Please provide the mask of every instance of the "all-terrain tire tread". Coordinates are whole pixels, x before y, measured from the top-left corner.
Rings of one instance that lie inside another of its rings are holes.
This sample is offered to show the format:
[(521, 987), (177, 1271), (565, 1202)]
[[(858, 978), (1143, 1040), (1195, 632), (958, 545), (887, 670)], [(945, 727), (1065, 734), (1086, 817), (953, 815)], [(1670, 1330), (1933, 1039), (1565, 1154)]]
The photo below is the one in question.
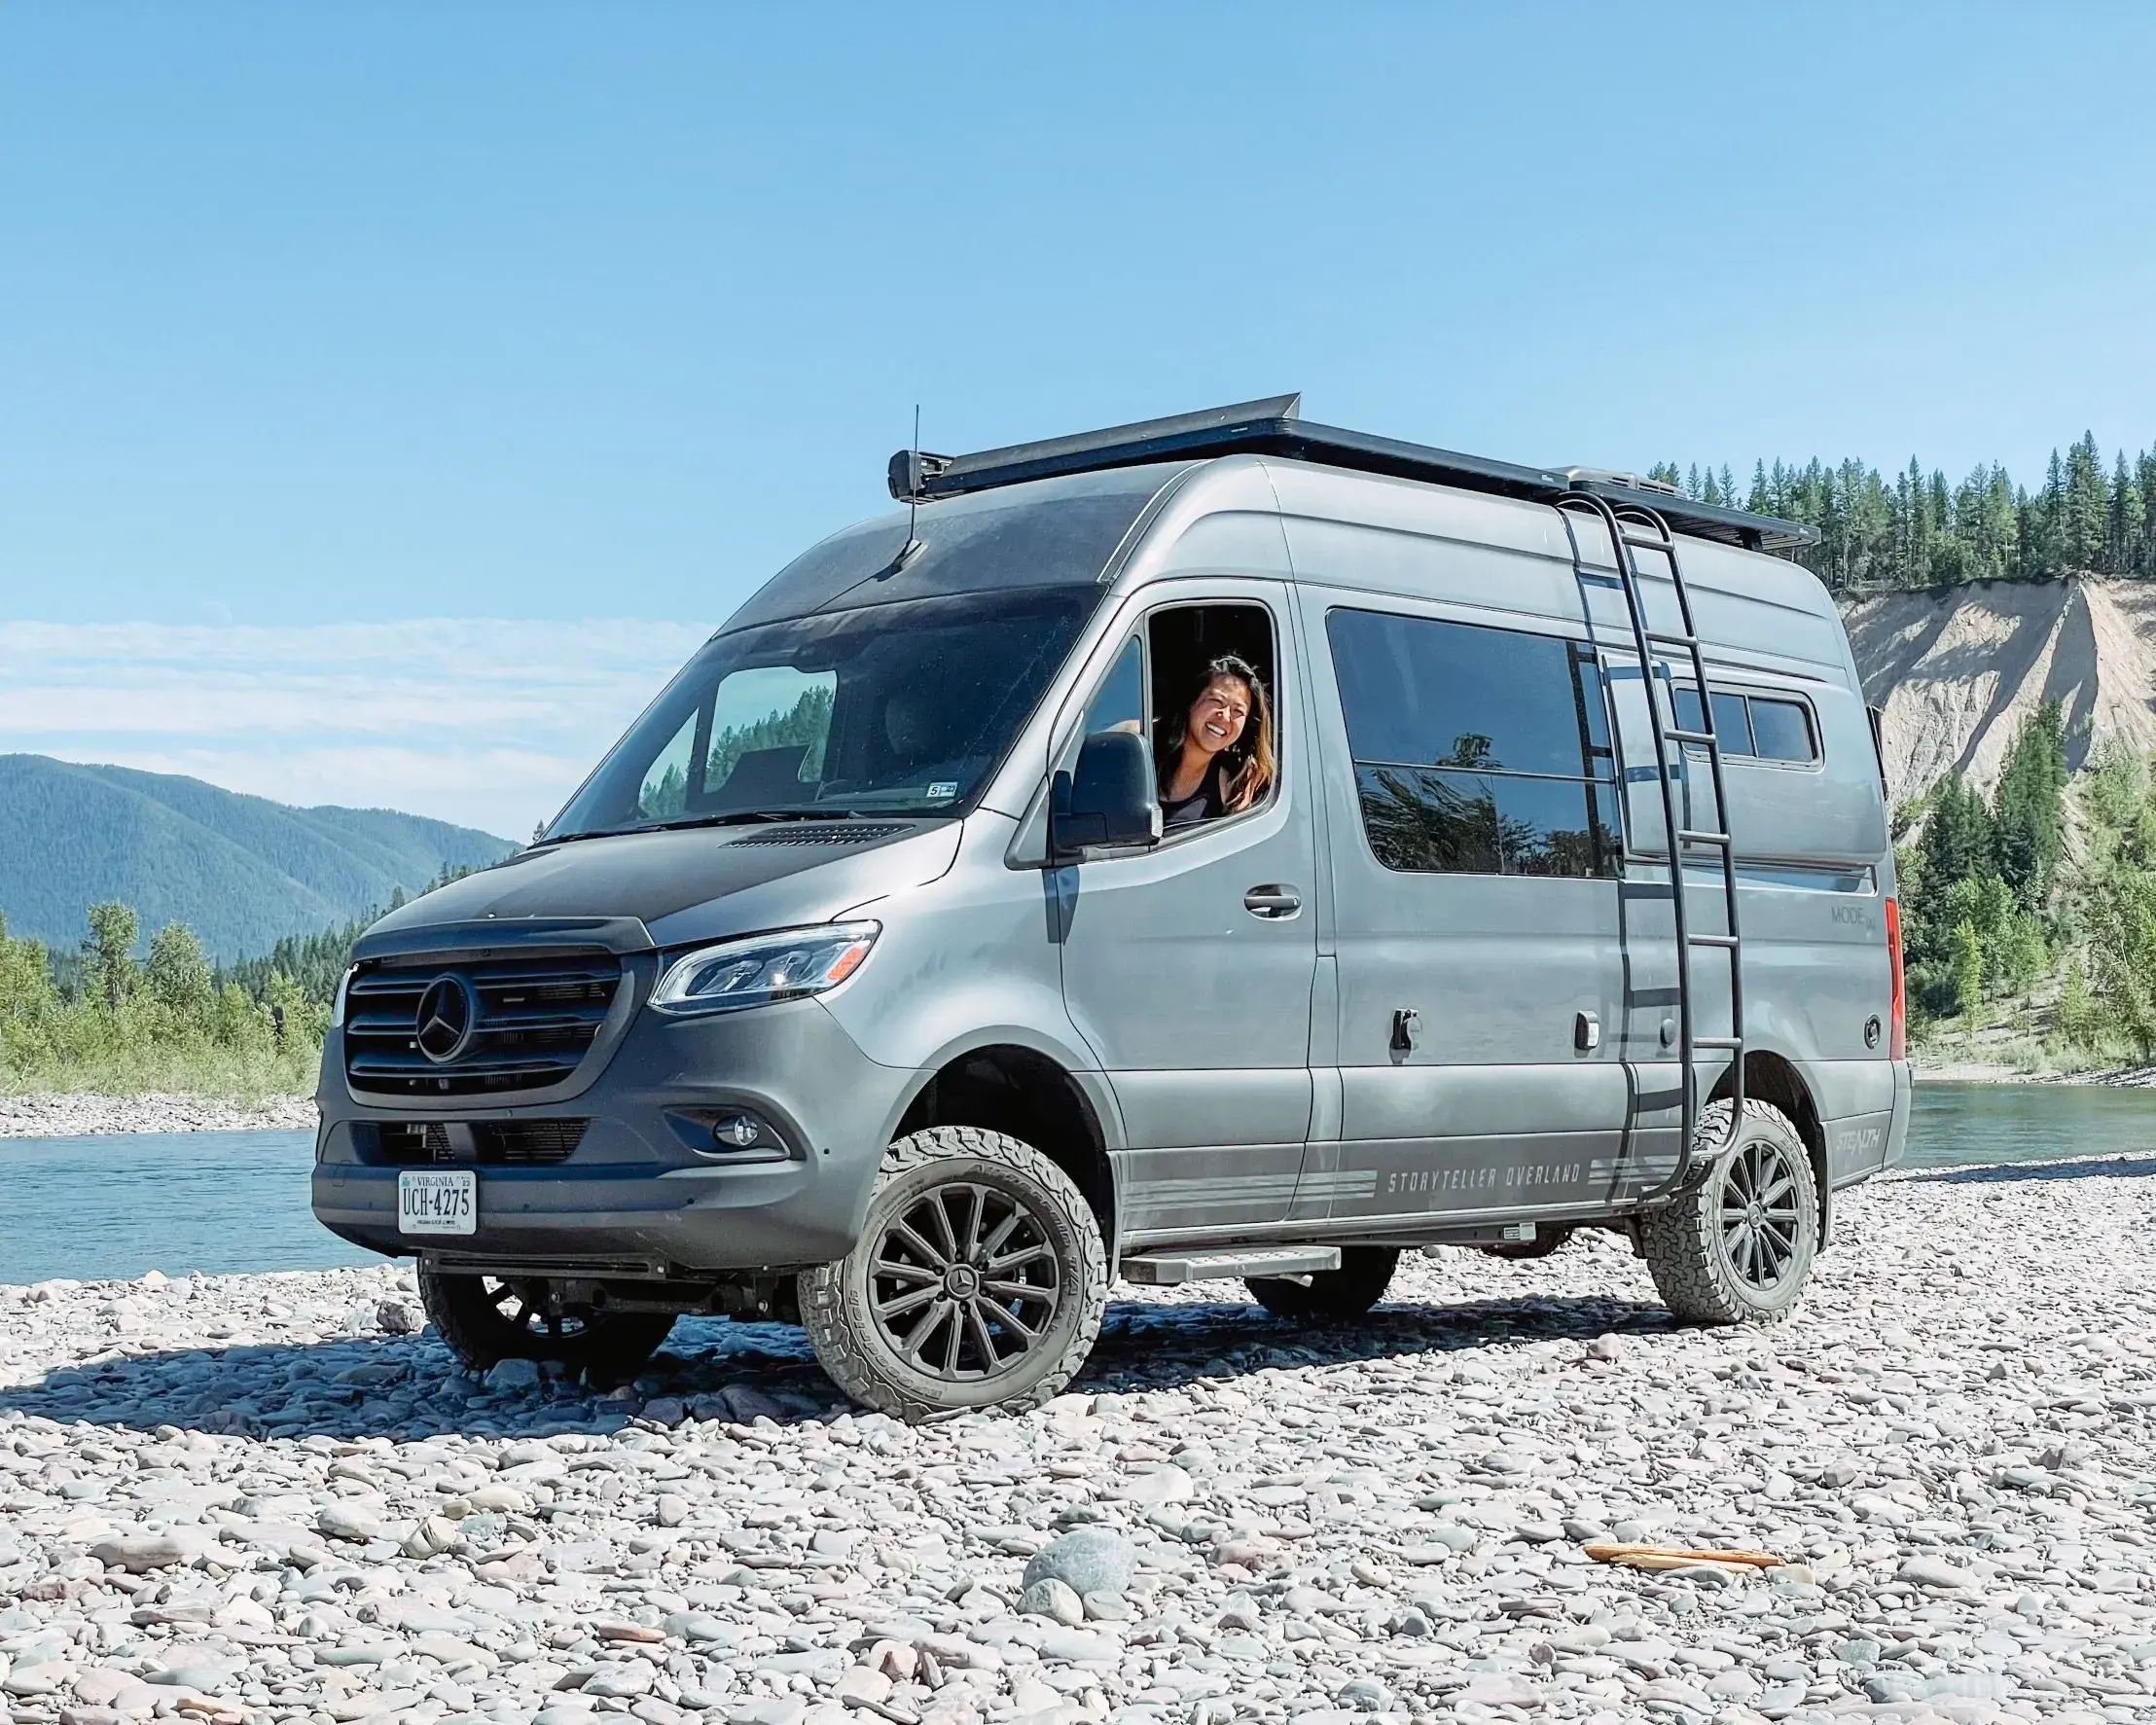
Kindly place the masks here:
[[(1086, 1258), (1077, 1325), (1059, 1366), (1031, 1387), (993, 1404), (999, 1411), (1022, 1412), (1059, 1394), (1086, 1362), (1096, 1340), (1108, 1294), (1106, 1252), (1096, 1217), (1070, 1177), (1042, 1152), (1017, 1138), (980, 1128), (958, 1126), (924, 1129), (894, 1141), (886, 1150), (871, 1199), (907, 1174), (938, 1160), (967, 1159), (1000, 1164), (1034, 1181), (1072, 1228)], [(878, 1371), (861, 1338), (844, 1318), (844, 1260), (804, 1270), (797, 1278), (801, 1318), (818, 1361), (837, 1386), (853, 1400), (913, 1424), (950, 1418), (975, 1409), (943, 1406), (912, 1393)]]
[[(1783, 1321), (1793, 1312), (1803, 1282), (1779, 1308), (1762, 1308), (1741, 1299), (1725, 1279), (1713, 1232), (1719, 1225), (1718, 1211), (1705, 1200), (1713, 1178), (1710, 1169), (1692, 1182), (1676, 1201), (1640, 1218), (1641, 1245), (1651, 1277), (1667, 1308), (1681, 1321), (1699, 1325), (1764, 1324)], [(1780, 1109), (1756, 1097), (1744, 1098), (1745, 1131), (1756, 1125), (1785, 1138), (1801, 1174), (1800, 1193), (1809, 1194), (1810, 1239), (1806, 1273), (1818, 1248), (1819, 1206), (1810, 1155), (1793, 1124)], [(1707, 1148), (1718, 1144), (1727, 1133), (1730, 1104), (1726, 1097), (1710, 1103), (1700, 1115), (1695, 1141)]]

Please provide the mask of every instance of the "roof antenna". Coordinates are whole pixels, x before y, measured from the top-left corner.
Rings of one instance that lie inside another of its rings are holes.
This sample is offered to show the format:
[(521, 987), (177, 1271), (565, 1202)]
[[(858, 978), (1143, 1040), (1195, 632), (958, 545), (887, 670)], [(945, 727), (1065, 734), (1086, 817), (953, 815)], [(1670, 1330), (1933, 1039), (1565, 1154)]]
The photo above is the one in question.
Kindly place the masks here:
[(923, 464), (919, 443), (920, 407), (916, 401), (914, 413), (914, 433), (911, 449), (892, 458), (892, 489), (907, 501), (909, 509), (907, 538), (899, 552), (877, 578), (880, 580), (900, 574), (927, 548), (916, 535)]
[[(918, 493), (916, 485), (909, 498), (909, 523), (907, 547), (901, 552), (899, 561), (903, 563), (916, 543), (915, 526), (917, 519)], [(912, 448), (914, 468), (918, 471), (920, 449), (920, 406), (916, 401), (915, 405)]]

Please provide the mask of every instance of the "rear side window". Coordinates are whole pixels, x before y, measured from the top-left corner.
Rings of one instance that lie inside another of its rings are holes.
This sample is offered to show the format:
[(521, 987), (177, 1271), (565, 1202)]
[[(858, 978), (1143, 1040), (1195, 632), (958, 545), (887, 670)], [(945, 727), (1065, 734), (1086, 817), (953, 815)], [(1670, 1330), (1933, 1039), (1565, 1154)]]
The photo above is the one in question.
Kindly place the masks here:
[(1809, 709), (1801, 702), (1753, 696), (1749, 701), (1755, 751), (1761, 759), (1808, 763), (1818, 758)]
[[(1755, 753), (1744, 696), (1716, 690), (1711, 697), (1715, 736), (1724, 754), (1748, 756)], [(1697, 690), (1689, 685), (1678, 685), (1673, 692), (1679, 729), (1697, 731), (1704, 728)]]
[[(1819, 758), (1810, 711), (1802, 701), (1717, 690), (1711, 692), (1715, 735), (1724, 756), (1809, 764)], [(1674, 686), (1674, 708), (1679, 728), (1694, 731), (1703, 728), (1698, 691), (1688, 684)]]
[(1617, 867), (1616, 796), (1605, 699), (1592, 651), (1586, 644), (1549, 636), (1369, 611), (1342, 609), (1329, 612), (1326, 625), (1354, 764), (1364, 831), (1381, 864), (1395, 871), (1573, 877), (1614, 876)]

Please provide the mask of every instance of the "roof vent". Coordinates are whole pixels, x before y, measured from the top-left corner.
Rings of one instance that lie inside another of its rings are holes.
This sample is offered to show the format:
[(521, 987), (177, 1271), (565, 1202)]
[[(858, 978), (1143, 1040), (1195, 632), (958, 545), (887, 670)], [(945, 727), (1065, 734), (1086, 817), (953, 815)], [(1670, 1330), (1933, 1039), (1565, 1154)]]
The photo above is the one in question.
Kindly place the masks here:
[(1665, 480), (1629, 473), (1583, 466), (1572, 466), (1559, 470), (1575, 489), (1593, 484), (1613, 485), (1675, 497), (1681, 495), (1678, 486)]

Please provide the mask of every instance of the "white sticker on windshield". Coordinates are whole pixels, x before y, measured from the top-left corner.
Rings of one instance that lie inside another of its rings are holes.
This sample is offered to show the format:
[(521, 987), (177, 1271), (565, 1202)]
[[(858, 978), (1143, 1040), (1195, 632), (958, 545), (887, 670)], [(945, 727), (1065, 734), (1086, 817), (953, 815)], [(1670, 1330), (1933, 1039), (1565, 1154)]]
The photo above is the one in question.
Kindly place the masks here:
[(926, 798), (931, 801), (943, 801), (954, 799), (958, 788), (956, 781), (936, 781), (928, 784), (926, 788)]

